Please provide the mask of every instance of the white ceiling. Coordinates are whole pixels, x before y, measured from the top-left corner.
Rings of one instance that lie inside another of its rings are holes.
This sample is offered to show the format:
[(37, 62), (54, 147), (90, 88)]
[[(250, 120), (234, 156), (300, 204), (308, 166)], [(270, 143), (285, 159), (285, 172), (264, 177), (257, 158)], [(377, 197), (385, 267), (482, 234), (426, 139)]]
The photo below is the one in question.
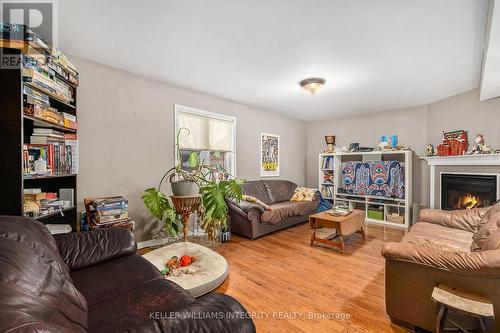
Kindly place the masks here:
[[(309, 121), (325, 119), (345, 115), (426, 104), (479, 86), (487, 6), (486, 0), (353, 0), (349, 1), (317, 0), (150, 0), (144, 1), (62, 0), (59, 5), (60, 15), (59, 47), (67, 53), (114, 67), (242, 103)], [(308, 94), (299, 87), (298, 82), (313, 75), (327, 79), (325, 87), (315, 95)]]

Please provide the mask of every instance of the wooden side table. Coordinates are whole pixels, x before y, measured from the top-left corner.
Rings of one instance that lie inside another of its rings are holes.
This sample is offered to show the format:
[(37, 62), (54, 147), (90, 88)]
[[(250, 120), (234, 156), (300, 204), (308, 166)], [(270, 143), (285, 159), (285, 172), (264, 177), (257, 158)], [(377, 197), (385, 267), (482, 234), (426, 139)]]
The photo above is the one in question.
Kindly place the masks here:
[[(478, 322), (481, 333), (487, 333), (485, 322), (485, 319), (494, 319), (494, 313), (493, 304), (488, 300), (482, 297), (450, 288), (441, 284), (433, 288), (432, 299), (438, 306), (438, 314), (436, 320), (436, 333), (441, 333), (446, 331), (467, 332), (467, 330), (451, 320), (447, 318), (448, 311), (453, 310), (455, 311), (476, 319)], [(444, 326), (446, 321), (453, 325), (456, 329), (445, 329)]]
[[(344, 250), (344, 237), (354, 233), (358, 233), (362, 235), (363, 239), (365, 239), (365, 232), (364, 228), (365, 218), (365, 212), (361, 210), (354, 210), (346, 216), (333, 216), (328, 212), (324, 212), (311, 215), (309, 218), (310, 227), (314, 229), (310, 243), (312, 246), (315, 241), (339, 248), (343, 254)], [(332, 239), (316, 238), (317, 230), (322, 228), (335, 228), (336, 233)], [(339, 242), (334, 240), (338, 238)]]
[(195, 212), (199, 207), (201, 203), (201, 198), (199, 195), (195, 196), (176, 196), (172, 195), (170, 197), (177, 213), (181, 215), (183, 220), (183, 235), (184, 241), (187, 241), (188, 231), (189, 218), (191, 214)]

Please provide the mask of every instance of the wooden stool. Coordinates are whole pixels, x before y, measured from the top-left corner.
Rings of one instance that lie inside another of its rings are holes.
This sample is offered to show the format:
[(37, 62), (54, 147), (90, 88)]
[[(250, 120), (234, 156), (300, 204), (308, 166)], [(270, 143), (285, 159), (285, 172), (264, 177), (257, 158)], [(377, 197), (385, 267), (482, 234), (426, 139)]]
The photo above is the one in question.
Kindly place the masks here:
[[(493, 304), (488, 300), (482, 297), (456, 290), (440, 284), (433, 289), (432, 300), (439, 306), (436, 322), (436, 333), (441, 333), (447, 331), (470, 332), (458, 324), (451, 320), (446, 318), (449, 310), (453, 310), (476, 319), (478, 321), (481, 333), (486, 333), (485, 318), (492, 319), (494, 318)], [(444, 327), (446, 320), (456, 328), (445, 329)]]

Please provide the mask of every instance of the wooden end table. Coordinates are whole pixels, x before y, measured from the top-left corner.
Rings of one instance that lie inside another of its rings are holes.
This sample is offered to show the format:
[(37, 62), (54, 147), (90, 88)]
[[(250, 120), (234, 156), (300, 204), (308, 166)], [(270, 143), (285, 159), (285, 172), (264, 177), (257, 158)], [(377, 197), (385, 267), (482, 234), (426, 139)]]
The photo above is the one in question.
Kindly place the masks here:
[[(362, 210), (354, 210), (345, 216), (333, 216), (328, 211), (311, 215), (309, 218), (310, 227), (314, 229), (310, 243), (312, 246), (315, 241), (339, 248), (342, 254), (344, 251), (344, 237), (354, 233), (358, 233), (362, 235), (363, 239), (366, 239), (364, 226), (365, 222), (365, 212)], [(317, 230), (323, 228), (335, 228), (336, 232), (332, 239), (325, 239), (316, 237)], [(339, 241), (335, 241), (338, 237)]]

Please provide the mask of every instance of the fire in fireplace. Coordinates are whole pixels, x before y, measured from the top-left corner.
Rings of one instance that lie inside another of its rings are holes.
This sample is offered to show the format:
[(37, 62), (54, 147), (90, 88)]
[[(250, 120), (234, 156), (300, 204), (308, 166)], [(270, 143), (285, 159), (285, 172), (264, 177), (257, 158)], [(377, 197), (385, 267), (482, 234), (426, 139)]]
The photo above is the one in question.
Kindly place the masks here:
[(495, 203), (497, 199), (497, 175), (463, 174), (441, 174), (441, 208), (445, 210), (470, 209), (489, 206)]

